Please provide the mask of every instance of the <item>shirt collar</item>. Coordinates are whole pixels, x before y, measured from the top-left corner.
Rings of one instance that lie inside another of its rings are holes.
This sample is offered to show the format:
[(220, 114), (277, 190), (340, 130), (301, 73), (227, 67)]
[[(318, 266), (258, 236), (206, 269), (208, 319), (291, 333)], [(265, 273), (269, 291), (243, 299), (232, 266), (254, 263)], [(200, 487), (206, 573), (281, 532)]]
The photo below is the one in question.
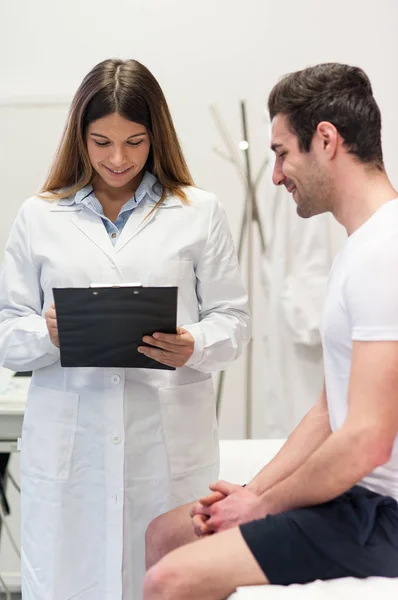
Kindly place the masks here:
[(74, 198), (74, 202), (75, 204), (79, 204), (93, 192), (93, 188), (91, 184), (88, 184), (77, 192)]
[(146, 194), (156, 203), (160, 200), (163, 190), (162, 186), (158, 180), (153, 174), (148, 171), (146, 171), (140, 185), (137, 190), (135, 194), (137, 204), (141, 201)]
[[(139, 204), (144, 198), (146, 193), (152, 201), (156, 203), (159, 201), (162, 195), (163, 187), (156, 177), (148, 171), (146, 171), (140, 184), (135, 193), (136, 204)], [(75, 196), (62, 199), (58, 204), (64, 206), (78, 205), (90, 195), (93, 191), (92, 184), (89, 184), (76, 192)]]

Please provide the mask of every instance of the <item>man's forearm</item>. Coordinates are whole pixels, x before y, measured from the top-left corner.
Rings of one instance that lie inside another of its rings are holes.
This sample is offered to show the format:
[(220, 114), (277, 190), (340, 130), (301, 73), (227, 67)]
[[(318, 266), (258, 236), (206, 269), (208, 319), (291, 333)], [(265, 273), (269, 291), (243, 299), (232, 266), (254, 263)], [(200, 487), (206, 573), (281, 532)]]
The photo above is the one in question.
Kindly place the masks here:
[(366, 475), (383, 462), (378, 451), (378, 442), (372, 439), (372, 433), (344, 426), (330, 435), (326, 441), (306, 460), (304, 464), (288, 477), (263, 493), (262, 497), (265, 514), (273, 514), (292, 509), (305, 507), (323, 503), (335, 498), (356, 484)]
[(324, 388), (318, 401), (303, 419), (290, 436), (276, 456), (248, 483), (247, 487), (256, 493), (261, 494), (296, 471), (308, 458), (311, 454), (319, 448), (331, 434), (327, 406), (325, 389)]

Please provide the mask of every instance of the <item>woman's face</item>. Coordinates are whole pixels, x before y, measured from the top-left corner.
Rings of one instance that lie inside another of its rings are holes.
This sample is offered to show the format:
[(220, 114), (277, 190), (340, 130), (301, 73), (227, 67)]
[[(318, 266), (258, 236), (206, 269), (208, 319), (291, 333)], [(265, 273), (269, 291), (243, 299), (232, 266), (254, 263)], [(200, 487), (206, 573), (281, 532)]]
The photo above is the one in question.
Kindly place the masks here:
[(148, 131), (146, 127), (126, 119), (117, 113), (113, 113), (90, 123), (86, 133), (86, 141), (88, 153), (92, 167), (109, 187), (124, 187), (134, 180), (140, 173), (146, 164), (151, 144)]

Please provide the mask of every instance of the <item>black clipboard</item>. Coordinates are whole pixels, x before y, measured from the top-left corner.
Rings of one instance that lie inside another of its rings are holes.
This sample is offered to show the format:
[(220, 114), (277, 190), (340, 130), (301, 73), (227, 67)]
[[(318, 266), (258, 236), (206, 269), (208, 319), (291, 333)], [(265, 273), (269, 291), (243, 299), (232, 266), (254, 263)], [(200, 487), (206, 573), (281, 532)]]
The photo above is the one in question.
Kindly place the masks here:
[(151, 335), (156, 332), (169, 333), (176, 333), (177, 306), (177, 287), (158, 287), (126, 286), (116, 286), (81, 288), (53, 288), (60, 345), (60, 358), (62, 367), (109, 367), (175, 370), (175, 368), (160, 363), (138, 352), (136, 347), (145, 345), (142, 341), (143, 335)]

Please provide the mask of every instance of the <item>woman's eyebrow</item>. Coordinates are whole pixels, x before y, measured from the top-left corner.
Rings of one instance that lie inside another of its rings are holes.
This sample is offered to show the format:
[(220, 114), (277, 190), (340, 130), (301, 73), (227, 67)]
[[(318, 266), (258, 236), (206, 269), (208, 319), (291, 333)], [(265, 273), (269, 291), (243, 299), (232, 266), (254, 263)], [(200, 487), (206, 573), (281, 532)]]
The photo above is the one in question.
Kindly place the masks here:
[[(105, 139), (110, 139), (106, 136), (98, 133), (92, 132), (89, 135), (99, 137)], [(146, 132), (142, 132), (140, 133), (134, 134), (128, 137), (127, 139), (129, 139), (140, 136), (146, 135)]]

